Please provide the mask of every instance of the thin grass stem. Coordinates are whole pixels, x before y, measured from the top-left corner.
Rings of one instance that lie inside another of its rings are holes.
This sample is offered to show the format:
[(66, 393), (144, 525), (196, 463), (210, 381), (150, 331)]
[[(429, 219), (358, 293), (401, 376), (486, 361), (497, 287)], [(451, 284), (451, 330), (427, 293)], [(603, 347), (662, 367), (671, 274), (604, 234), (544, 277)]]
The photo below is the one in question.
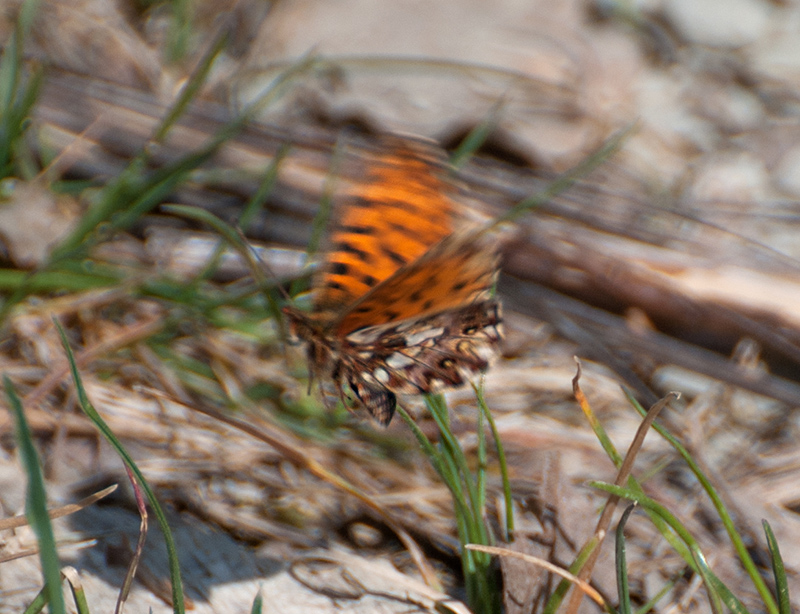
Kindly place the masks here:
[(33, 435), (27, 422), (21, 401), (7, 375), (3, 375), (3, 380), (6, 396), (9, 402), (15, 420), (17, 444), (28, 481), (26, 499), (26, 515), (30, 525), (36, 535), (39, 548), (39, 555), (44, 581), (43, 593), (51, 614), (62, 614), (66, 611), (61, 586), (61, 572), (54, 534), (47, 508), (44, 480), (37, 452), (33, 443)]

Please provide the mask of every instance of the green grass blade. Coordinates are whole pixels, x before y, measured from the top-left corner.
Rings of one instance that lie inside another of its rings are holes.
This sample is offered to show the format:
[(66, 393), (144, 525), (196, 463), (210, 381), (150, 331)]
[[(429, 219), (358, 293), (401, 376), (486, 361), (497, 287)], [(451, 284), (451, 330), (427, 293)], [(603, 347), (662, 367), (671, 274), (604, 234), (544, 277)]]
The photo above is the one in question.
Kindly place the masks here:
[(115, 203), (114, 210), (115, 216), (111, 218), (108, 230), (114, 231), (127, 229), (171, 194), (179, 184), (186, 180), (191, 172), (210, 159), (224, 142), (232, 136), (225, 131), (224, 136), (220, 135), (205, 146), (174, 163), (166, 166), (154, 173), (153, 178), (142, 185), (138, 191), (138, 196), (126, 203), (124, 207), (120, 207), (119, 203)]
[[(247, 262), (258, 287), (265, 290), (269, 287), (269, 283), (262, 270), (262, 264), (248, 244), (246, 239), (239, 231), (210, 212), (198, 207), (182, 205), (166, 205), (161, 208), (166, 212), (208, 225), (226, 242), (239, 253), (243, 260)], [(269, 313), (278, 324), (281, 338), (286, 338), (279, 304), (271, 292), (264, 292), (269, 309)], [(192, 286), (196, 291), (200, 280), (211, 274), (216, 258), (214, 254), (203, 272), (199, 274)], [(222, 297), (220, 304), (230, 304), (232, 296), (228, 294)], [(245, 289), (246, 294), (251, 294), (250, 289)], [(216, 253), (222, 253), (219, 246)]]
[(127, 229), (171, 194), (179, 184), (187, 179), (190, 173), (213, 156), (221, 145), (229, 138), (229, 133), (225, 130), (201, 149), (155, 171), (149, 178), (145, 174), (143, 159), (133, 160), (127, 169), (120, 174), (117, 179), (103, 190), (98, 199), (82, 217), (72, 234), (52, 253), (51, 263), (56, 263), (62, 259), (80, 257), (81, 250), (102, 239), (114, 231)]
[[(625, 457), (619, 453), (592, 409), (589, 401), (579, 386), (580, 368), (579, 364), (578, 372), (573, 382), (573, 390), (575, 397), (604, 450), (619, 471), (617, 481), (624, 479), (629, 489), (643, 495), (643, 489), (636, 479), (630, 474), (631, 465), (642, 444), (647, 431), (655, 418), (673, 396), (668, 395), (655, 404), (647, 413), (632, 442)], [(649, 509), (645, 508), (645, 512), (666, 541), (674, 548), (695, 571), (699, 571), (688, 547), (674, 533), (663, 519)], [(605, 530), (612, 519), (607, 515), (617, 506), (617, 501), (612, 498), (607, 503), (603, 510), (595, 533), (596, 537), (599, 529)], [(593, 565), (595, 561), (594, 557), (586, 564)]]
[(778, 599), (778, 607), (780, 614), (791, 614), (791, 604), (787, 579), (785, 569), (776, 538), (768, 522), (764, 519), (762, 522), (766, 536), (769, 551), (771, 556), (771, 560)]
[(25, 130), (26, 124), (25, 120), (37, 95), (42, 71), (37, 71), (25, 90), (21, 92), (22, 80), (23, 44), (37, 11), (40, 0), (26, 0), (20, 5), (15, 26), (9, 39), (5, 44), (0, 62), (0, 177), (13, 175), (13, 154), (17, 141)]
[(646, 614), (652, 610), (655, 610), (657, 603), (673, 589), (683, 575), (683, 571), (672, 576), (672, 579), (666, 583), (664, 587), (660, 590), (642, 606), (637, 610), (637, 614)]
[[(441, 444), (444, 458), (448, 459), (452, 465), (454, 472), (463, 479), (458, 480), (462, 494), (466, 492), (469, 500), (464, 502), (472, 511), (471, 517), (482, 518), (482, 511), (480, 507), (481, 498), (477, 490), (477, 486), (472, 479), (468, 462), (457, 438), (450, 429), (448, 408), (442, 395), (425, 395), (425, 403), (438, 426), (442, 440)], [(475, 527), (474, 523), (470, 523), (471, 530), (470, 542), (486, 545), (493, 545), (486, 541), (487, 537), (483, 528), (483, 522), (479, 522), (481, 528)], [(479, 553), (485, 558), (490, 558), (484, 553)]]
[(505, 540), (508, 544), (510, 540), (510, 536), (514, 529), (513, 501), (506, 457), (504, 448), (491, 412), (486, 404), (482, 386), (473, 386), (478, 400), (478, 405), (480, 410), (486, 418), (492, 432), (500, 470), (504, 496), (505, 512)]
[(637, 506), (630, 504), (623, 513), (616, 530), (615, 550), (616, 554), (616, 572), (619, 604), (618, 608), (619, 614), (631, 614), (631, 607), (626, 558), (626, 553), (624, 532), (624, 528), (630, 516)]
[(170, 26), (168, 31), (167, 58), (169, 62), (178, 62), (185, 58), (189, 47), (190, 38), (192, 33), (192, 2), (189, 0), (170, 0), (169, 4), (171, 8)]
[(23, 614), (39, 614), (44, 608), (47, 605), (46, 588), (43, 587), (37, 594), (30, 604), (26, 608)]
[(147, 167), (146, 156), (144, 152), (135, 158), (116, 180), (105, 187), (97, 200), (86, 214), (82, 216), (77, 226), (72, 233), (53, 253), (51, 262), (70, 256), (78, 256), (80, 247), (85, 244), (90, 236), (96, 236), (97, 229), (111, 221), (111, 229), (125, 229), (155, 206), (195, 169), (212, 156), (226, 142), (238, 133), (254, 115), (281, 95), (292, 80), (314, 63), (308, 59), (303, 59), (293, 65), (272, 82), (267, 90), (239, 116), (220, 129), (205, 146), (162, 168), (148, 176), (146, 172)]
[[(398, 405), (396, 411), (411, 430), (422, 450), (451, 493), (455, 508), (455, 515), (457, 523), (463, 523), (463, 519), (469, 515), (469, 509), (461, 487), (458, 472), (454, 465), (446, 460), (443, 453), (435, 447), (402, 406)], [(467, 528), (459, 524), (459, 534), (466, 534)]]
[[(219, 130), (206, 145), (197, 150), (147, 176), (147, 156), (145, 152), (136, 157), (118, 177), (104, 188), (99, 198), (82, 218), (73, 232), (53, 253), (53, 261), (72, 255), (91, 236), (95, 235), (99, 226), (111, 221), (113, 216), (118, 215), (113, 221), (112, 229), (123, 229), (135, 222), (139, 217), (154, 207), (196, 168), (211, 157), (223, 144), (238, 133), (254, 114), (277, 98), (295, 77), (311, 65), (310, 61), (304, 60), (293, 65), (276, 79), (262, 96), (240, 115)], [(188, 98), (180, 97), (169, 113), (156, 135), (163, 133), (172, 125), (186, 105)], [(201, 77), (206, 73), (201, 70), (196, 73), (196, 82), (192, 87), (193, 92), (199, 86)], [(209, 62), (214, 58), (215, 46), (208, 57)]]
[(54, 319), (54, 323), (59, 332), (66, 355), (68, 359), (71, 373), (77, 390), (79, 403), (82, 409), (119, 455), (130, 471), (135, 475), (136, 479), (147, 497), (149, 503), (159, 523), (166, 544), (172, 587), (173, 611), (177, 614), (184, 614), (185, 610), (179, 563), (174, 540), (165, 515), (158, 501), (137, 465), (93, 406), (88, 398), (75, 362), (74, 356), (63, 329), (58, 321)]
[(16, 127), (15, 135), (18, 137), (23, 134), (27, 127), (27, 121), (31, 115), (41, 89), (44, 79), (44, 72), (42, 68), (37, 66), (33, 68), (25, 87), (19, 96), (16, 105), (10, 109), (12, 115), (10, 120)]
[[(593, 536), (583, 547), (574, 561), (569, 568), (570, 573), (577, 576), (588, 560), (602, 543), (597, 536)], [(555, 614), (558, 610), (572, 584), (565, 579), (562, 579), (555, 589), (542, 610), (543, 614)]]
[(75, 606), (79, 614), (89, 614), (90, 612), (86, 596), (85, 589), (81, 588), (73, 590), (73, 597), (75, 601)]
[[(5, 45), (0, 62), (0, 116), (6, 120), (11, 109), (17, 92), (19, 76), (21, 65), (21, 59), (20, 24), (18, 23), (10, 38)], [(8, 130), (7, 126), (4, 126), (4, 131)]]
[(102, 274), (83, 274), (60, 271), (49, 271), (32, 275), (28, 272), (16, 269), (0, 269), (0, 290), (16, 290), (23, 286), (32, 292), (46, 292), (57, 291), (80, 292), (87, 290), (118, 285), (120, 279)]
[(281, 97), (285, 92), (288, 86), (299, 76), (321, 66), (323, 70), (327, 70), (328, 64), (324, 61), (317, 60), (313, 55), (309, 54), (293, 62), (271, 82), (264, 92), (258, 95), (243, 111), (243, 115), (249, 118), (256, 117), (264, 109)]
[(263, 288), (267, 286), (267, 282), (259, 263), (249, 246), (245, 237), (232, 226), (210, 212), (195, 206), (179, 205), (165, 205), (162, 210), (169, 213), (207, 225), (234, 249), (238, 252), (243, 259), (249, 264), (258, 285)]
[(621, 488), (615, 485), (601, 482), (590, 482), (591, 486), (622, 498), (629, 499), (652, 511), (665, 520), (689, 548), (695, 562), (697, 571), (702, 576), (708, 592), (712, 611), (721, 612), (721, 601), (732, 611), (737, 614), (744, 614), (748, 611), (741, 602), (715, 575), (708, 566), (704, 555), (695, 539), (677, 518), (662, 505), (643, 494), (627, 488)]
[(198, 222), (202, 223), (209, 226), (243, 256), (249, 253), (249, 248), (246, 241), (238, 231), (232, 226), (209, 211), (196, 206), (184, 205), (165, 205), (163, 208), (165, 212)]
[(703, 558), (703, 565), (700, 566), (701, 574), (707, 586), (711, 586), (714, 590), (711, 594), (712, 599), (710, 604), (713, 612), (721, 614), (723, 612), (720, 602), (724, 603), (728, 610), (734, 614), (749, 614), (744, 605), (710, 569)]
[(62, 574), (70, 587), (75, 605), (78, 614), (89, 614), (89, 608), (85, 590), (80, 580), (80, 576), (75, 568), (67, 566), (62, 570)]
[(283, 162), (290, 150), (290, 146), (286, 144), (281, 146), (267, 167), (264, 173), (263, 178), (256, 191), (247, 203), (244, 208), (239, 221), (241, 228), (247, 231), (258, 213), (264, 206), (269, 196), (276, 185), (280, 168)]
[[(612, 461), (617, 469), (621, 468), (624, 462), (624, 458), (618, 451), (600, 422), (592, 411), (591, 406), (581, 390), (577, 387), (576, 394), (580, 406), (605, 452)], [(694, 561), (690, 552), (683, 542), (675, 536), (659, 516), (645, 509), (651, 520), (662, 535), (690, 566), (694, 567)], [(627, 483), (628, 487), (637, 492), (644, 493), (642, 487), (633, 476), (629, 476)], [(644, 412), (643, 416), (647, 416), (647, 412)]]
[[(179, 96), (154, 133), (153, 140), (158, 143), (162, 142), (169, 131), (178, 119), (186, 110), (191, 102), (199, 92), (206, 80), (214, 62), (225, 47), (229, 39), (228, 32), (221, 32), (201, 61), (182, 90)], [(182, 0), (173, 0), (173, 5), (184, 1)]]
[(251, 609), (251, 614), (262, 614), (263, 606), (263, 597), (260, 589), (259, 589), (254, 599)]
[[(660, 425), (654, 423), (653, 428), (673, 446), (687, 464), (705, 491), (724, 526), (738, 556), (761, 598), (769, 614), (778, 614), (778, 607), (770, 591), (748, 551), (744, 542), (739, 534), (731, 517), (716, 490), (686, 449), (679, 441)], [(638, 404), (629, 391), (625, 390), (626, 395), (638, 412), (645, 416), (646, 411)]]
[(440, 448), (441, 458), (453, 477), (453, 482), (448, 484), (455, 504), (456, 517), (462, 549), (462, 565), (465, 575), (465, 582), (469, 603), (475, 612), (495, 612), (500, 600), (499, 593), (489, 570), (491, 566), (491, 556), (486, 553), (467, 549), (462, 546), (468, 543), (487, 545), (493, 545), (485, 520), (485, 491), (481, 490), (480, 466), (477, 475), (473, 475), (463, 450), (458, 439), (451, 430), (448, 407), (443, 395), (425, 395), (425, 403), (438, 426), (441, 439)]
[(480, 123), (473, 128), (461, 142), (457, 148), (450, 157), (450, 163), (455, 168), (461, 167), (486, 141), (492, 132), (498, 125), (500, 113), (504, 101), (502, 99), (495, 103)]
[[(249, 250), (246, 243), (237, 230), (216, 216), (199, 207), (184, 205), (165, 205), (162, 210), (209, 225), (243, 255)], [(280, 165), (288, 153), (289, 147), (284, 145), (278, 152), (265, 171), (264, 177), (257, 190), (245, 206), (241, 215), (239, 225), (244, 230), (248, 229), (258, 211), (262, 208), (268, 196), (275, 186)]]
[(144, 176), (146, 166), (143, 155), (132, 160), (128, 166), (111, 182), (105, 186), (92, 202), (87, 210), (81, 217), (70, 235), (56, 248), (52, 251), (51, 262), (55, 262), (75, 253), (87, 238), (96, 233), (99, 227), (110, 219), (114, 212), (125, 207), (132, 199), (134, 194), (140, 193), (146, 184)]
[[(624, 459), (617, 449), (605, 430), (602, 424), (594, 413), (588, 400), (581, 389), (573, 382), (573, 391), (579, 404), (593, 431), (605, 453), (613, 463), (616, 469), (620, 469), (623, 465)], [(580, 363), (578, 366), (580, 374)]]
[(5, 391), (15, 419), (16, 437), (20, 455), (28, 480), (26, 503), (26, 515), (31, 527), (36, 535), (39, 548), (39, 554), (45, 585), (44, 590), (51, 614), (62, 614), (66, 611), (61, 586), (61, 578), (60, 567), (52, 525), (48, 514), (43, 476), (37, 453), (33, 443), (33, 437), (26, 419), (21, 402), (8, 376), (4, 375), (3, 379)]
[(429, 460), (451, 493), (459, 539), (462, 545), (461, 560), (468, 602), (473, 611), (483, 614), (499, 611), (500, 595), (490, 571), (492, 557), (485, 553), (471, 550), (463, 547), (467, 543), (489, 545), (490, 536), (485, 526), (481, 496), (477, 491), (477, 479), (472, 476), (460, 445), (450, 429), (446, 403), (441, 395), (426, 395), (425, 401), (431, 414), (439, 427), (441, 442), (437, 449), (430, 441), (402, 407), (398, 406), (396, 410), (412, 431)]
[(30, 123), (30, 116), (37, 101), (43, 80), (43, 69), (39, 66), (34, 66), (24, 85), (20, 84), (21, 89), (4, 116), (3, 129), (5, 136), (3, 149), (3, 177), (14, 176), (29, 178), (34, 177), (38, 172), (38, 165), (31, 159), (35, 156), (28, 150), (28, 144), (23, 137)]
[(3, 321), (14, 306), (32, 292), (44, 292), (58, 290), (75, 291), (77, 292), (102, 287), (117, 286), (119, 282), (119, 276), (108, 276), (105, 272), (91, 273), (86, 273), (63, 270), (40, 270), (32, 272), (15, 269), (0, 269), (0, 290), (11, 290), (11, 294), (7, 296), (5, 301), (0, 308), (0, 321)]
[(27, 38), (41, 3), (41, 0), (25, 0), (20, 7), (17, 17), (17, 29), (20, 33), (22, 41)]
[(478, 462), (476, 480), (477, 499), (473, 513), (475, 513), (477, 518), (483, 519), (485, 515), (486, 505), (486, 496), (487, 474), (488, 461), (486, 445), (486, 436), (484, 424), (484, 414), (479, 411), (477, 415), (477, 424), (476, 428), (477, 442), (477, 460)]
[[(263, 178), (256, 191), (245, 206), (239, 218), (239, 226), (244, 233), (248, 230), (258, 212), (262, 209), (277, 180), (279, 168), (289, 151), (289, 145), (281, 147), (263, 174)], [(224, 252), (224, 242), (220, 241), (203, 270), (197, 277), (197, 281), (208, 279), (213, 275), (217, 268), (220, 259)], [(243, 254), (240, 248), (249, 249), (242, 240), (238, 240), (240, 246), (234, 245), (246, 261), (251, 260), (250, 256)], [(254, 270), (254, 277), (261, 283), (260, 269), (252, 263)], [(232, 232), (226, 230), (226, 235), (230, 236)]]
[(530, 210), (539, 207), (551, 199), (556, 195), (568, 189), (582, 177), (586, 175), (597, 167), (620, 148), (624, 142), (634, 130), (635, 124), (631, 125), (617, 132), (605, 141), (597, 151), (581, 160), (577, 165), (562, 174), (548, 185), (545, 189), (521, 201), (505, 214), (492, 222), (489, 226), (496, 226), (508, 221), (513, 221)]

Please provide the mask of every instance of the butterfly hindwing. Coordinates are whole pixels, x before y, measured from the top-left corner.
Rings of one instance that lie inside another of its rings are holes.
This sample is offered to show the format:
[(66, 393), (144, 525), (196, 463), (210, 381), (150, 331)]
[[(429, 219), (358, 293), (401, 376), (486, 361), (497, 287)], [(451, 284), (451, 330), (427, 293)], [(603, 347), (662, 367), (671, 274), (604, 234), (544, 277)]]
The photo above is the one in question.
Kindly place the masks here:
[(418, 317), (430, 313), (434, 313), (456, 308), (488, 295), (496, 281), (498, 262), (495, 246), (491, 242), (491, 238), (479, 233), (466, 233), (450, 236), (432, 247), (428, 252), (414, 262), (400, 269), (343, 311), (334, 325), (336, 334), (345, 335), (366, 326), (374, 326)]
[(470, 378), (487, 369), (496, 354), (502, 334), (500, 304), (495, 298), (485, 300), (414, 320), (362, 329), (346, 338), (348, 352), (342, 354), (340, 375), (379, 422), (389, 423), (395, 407), (395, 393), (432, 393), (463, 385)]

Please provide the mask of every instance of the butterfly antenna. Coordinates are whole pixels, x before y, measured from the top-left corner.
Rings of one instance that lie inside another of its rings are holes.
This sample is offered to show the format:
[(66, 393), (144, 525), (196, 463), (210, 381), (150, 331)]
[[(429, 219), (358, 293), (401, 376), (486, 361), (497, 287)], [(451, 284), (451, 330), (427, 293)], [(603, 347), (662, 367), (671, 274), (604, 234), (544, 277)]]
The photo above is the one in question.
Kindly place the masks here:
[[(242, 229), (237, 227), (236, 231), (245, 246), (247, 246), (246, 253), (247, 260), (257, 284), (261, 287), (267, 287), (269, 282), (263, 271), (266, 271), (269, 277), (276, 281), (280, 278), (269, 264), (261, 257), (243, 233)], [(292, 297), (283, 287), (280, 283), (276, 283), (276, 287), (284, 299), (288, 302), (292, 302)]]
[(275, 286), (282, 296), (289, 304), (293, 303), (292, 297), (284, 288), (282, 284), (278, 282), (279, 278), (269, 264), (263, 260), (255, 249), (246, 238), (242, 230), (237, 227), (236, 232), (245, 248), (239, 252), (245, 257), (258, 287), (263, 289), (270, 312), (277, 324), (280, 338), (285, 351), (290, 335), (281, 309), (272, 293), (266, 290), (269, 285), (268, 279), (264, 274), (264, 270), (276, 282)]

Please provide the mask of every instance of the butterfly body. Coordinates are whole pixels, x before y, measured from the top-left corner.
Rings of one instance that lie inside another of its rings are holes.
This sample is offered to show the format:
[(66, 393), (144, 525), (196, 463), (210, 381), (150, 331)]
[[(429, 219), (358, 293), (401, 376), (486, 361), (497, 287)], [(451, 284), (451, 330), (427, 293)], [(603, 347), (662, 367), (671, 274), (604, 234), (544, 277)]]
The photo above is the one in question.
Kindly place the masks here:
[(387, 425), (394, 413), (397, 394), (429, 393), (463, 385), (470, 377), (486, 370), (496, 354), (501, 335), (501, 308), (492, 291), (498, 268), (498, 257), (491, 237), (479, 230), (453, 231), (456, 208), (451, 183), (441, 176), (441, 165), (430, 157), (427, 150), (403, 143), (387, 156), (374, 162), (362, 184), (345, 196), (322, 268), (313, 282), (314, 306), (310, 315), (291, 307), (284, 308), (295, 335), (305, 342), (311, 379), (330, 378), (343, 397), (345, 384), (378, 421)]

